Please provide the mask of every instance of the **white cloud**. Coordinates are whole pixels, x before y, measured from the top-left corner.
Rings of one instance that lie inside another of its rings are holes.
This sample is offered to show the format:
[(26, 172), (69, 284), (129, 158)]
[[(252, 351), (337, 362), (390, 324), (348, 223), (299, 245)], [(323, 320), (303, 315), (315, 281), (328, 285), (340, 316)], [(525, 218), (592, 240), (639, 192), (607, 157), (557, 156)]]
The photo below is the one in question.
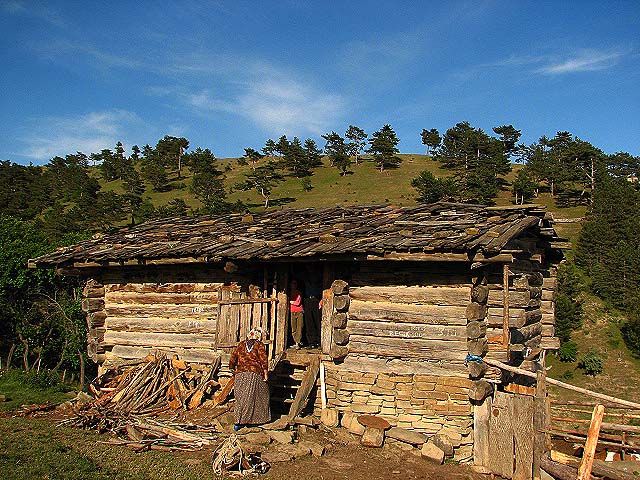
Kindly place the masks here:
[(504, 59), (489, 63), (479, 65), (479, 68), (510, 67), (515, 68), (529, 66), (533, 67), (538, 66), (532, 71), (535, 73), (550, 75), (557, 75), (581, 72), (595, 71), (608, 69), (613, 67), (620, 62), (625, 55), (630, 52), (619, 50), (606, 51), (591, 49), (586, 49), (577, 52), (572, 55), (547, 54), (543, 55), (512, 55)]
[(573, 57), (557, 62), (550, 63), (537, 70), (538, 73), (553, 75), (580, 72), (604, 70), (613, 67), (620, 61), (625, 53), (617, 51), (609, 52), (605, 52), (594, 50), (587, 50)]
[(31, 133), (20, 139), (25, 146), (20, 155), (38, 160), (46, 160), (57, 155), (63, 155), (80, 151), (88, 154), (93, 152), (97, 152), (104, 148), (111, 148), (126, 135), (127, 127), (141, 121), (134, 113), (124, 110), (109, 110), (92, 112), (82, 115), (66, 117), (44, 117), (33, 120), (29, 128)]
[(291, 134), (308, 133), (318, 135), (324, 133), (329, 129), (333, 128), (344, 113), (346, 102), (341, 95), (325, 92), (272, 68), (262, 65), (254, 67), (248, 78), (236, 87), (241, 91), (231, 100), (222, 99), (214, 95), (208, 90), (180, 94), (188, 104), (202, 111), (219, 111), (239, 115), (249, 119), (264, 130), (274, 134)]
[(35, 18), (41, 20), (58, 27), (64, 27), (66, 24), (61, 16), (47, 5), (42, 3), (32, 1), (27, 3), (19, 0), (2, 0), (0, 3), (0, 9), (8, 14)]

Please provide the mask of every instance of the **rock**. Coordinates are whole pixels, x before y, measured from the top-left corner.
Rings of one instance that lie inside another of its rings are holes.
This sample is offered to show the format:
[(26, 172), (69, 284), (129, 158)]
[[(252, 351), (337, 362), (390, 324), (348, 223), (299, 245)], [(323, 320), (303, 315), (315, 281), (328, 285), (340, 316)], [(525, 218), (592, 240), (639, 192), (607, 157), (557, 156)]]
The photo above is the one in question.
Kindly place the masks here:
[(314, 457), (320, 457), (324, 455), (325, 451), (325, 446), (311, 441), (301, 441), (300, 440), (299, 445), (304, 446), (304, 447), (309, 449), (311, 453)]
[(300, 458), (311, 454), (311, 449), (308, 447), (302, 444), (298, 443), (299, 444), (295, 445), (296, 448), (294, 454), (294, 458)]
[(2, 394), (0, 394), (0, 402), (5, 402), (6, 400), (6, 396)]
[(275, 463), (291, 461), (294, 457), (293, 455), (287, 452), (279, 450), (272, 451), (267, 451), (261, 454), (261, 458), (265, 461), (269, 463)]
[(454, 451), (454, 447), (450, 439), (445, 435), (437, 434), (432, 437), (430, 441), (435, 445), (441, 450), (442, 450), (447, 457), (453, 456)]
[(365, 431), (365, 427), (358, 422), (357, 417), (353, 417), (350, 423), (349, 424), (348, 431), (353, 434), (358, 435), (363, 435)]
[(271, 443), (271, 437), (267, 433), (260, 431), (261, 432), (250, 433), (243, 435), (243, 439), (250, 443), (261, 445), (267, 445)]
[(75, 400), (78, 402), (82, 404), (90, 403), (94, 401), (95, 399), (91, 396), (81, 391), (76, 395)]
[(424, 444), (428, 440), (427, 436), (421, 433), (399, 427), (392, 427), (386, 432), (386, 436), (390, 438), (398, 440), (402, 442), (414, 445), (420, 445)]
[(421, 456), (426, 459), (432, 462), (439, 464), (443, 464), (445, 455), (444, 451), (441, 449), (431, 441), (429, 441), (422, 446), (421, 452)]
[(262, 429), (258, 427), (242, 427), (238, 432), (239, 435), (245, 435), (254, 433), (258, 433), (262, 432)]
[(384, 430), (380, 428), (370, 427), (366, 427), (361, 440), (362, 445), (370, 447), (378, 448), (383, 446), (384, 441)]
[(273, 431), (267, 431), (268, 436), (273, 440), (278, 443), (284, 445), (293, 443), (293, 433), (290, 431), (281, 431), (275, 430)]
[(330, 427), (337, 427), (339, 423), (338, 413), (338, 409), (331, 409), (327, 408), (321, 411), (321, 421), (325, 426)]
[(355, 417), (356, 416), (354, 413), (350, 412), (344, 412), (341, 419), (341, 426), (344, 428), (349, 429), (351, 423)]
[(233, 425), (235, 422), (235, 417), (233, 413), (231, 412), (226, 412), (218, 417), (217, 420), (222, 426)]

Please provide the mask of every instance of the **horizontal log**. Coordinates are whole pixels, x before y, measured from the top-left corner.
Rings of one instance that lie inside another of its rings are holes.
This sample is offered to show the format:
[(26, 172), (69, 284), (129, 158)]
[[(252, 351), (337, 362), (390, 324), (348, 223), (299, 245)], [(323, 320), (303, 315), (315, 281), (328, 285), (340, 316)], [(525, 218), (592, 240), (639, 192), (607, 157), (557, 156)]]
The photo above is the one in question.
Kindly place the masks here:
[(332, 284), (331, 285), (331, 290), (333, 291), (334, 295), (340, 295), (345, 294), (349, 292), (349, 287), (348, 283), (343, 280), (334, 280)]
[(90, 312), (86, 314), (87, 324), (89, 328), (96, 327), (104, 326), (105, 321), (107, 316), (104, 310), (94, 312)]
[(543, 289), (541, 299), (544, 300), (551, 301), (555, 301), (556, 297), (556, 290), (547, 289)]
[(340, 328), (334, 328), (333, 332), (332, 341), (336, 344), (342, 346), (346, 345), (349, 341), (350, 335), (350, 331), (346, 329)]
[(415, 358), (445, 360), (454, 360), (463, 361), (467, 352), (466, 342), (413, 339), (400, 339), (384, 337), (376, 337), (357, 335), (350, 335), (349, 352), (404, 358)]
[(124, 317), (143, 317), (147, 316), (156, 317), (175, 317), (182, 318), (194, 316), (195, 317), (217, 318), (218, 314), (218, 305), (193, 304), (175, 305), (165, 305), (159, 304), (151, 305), (119, 304), (108, 303), (104, 306), (107, 316)]
[(543, 314), (554, 314), (555, 312), (555, 303), (552, 301), (541, 301), (540, 308)]
[(182, 293), (205, 292), (217, 292), (225, 284), (221, 283), (117, 283), (105, 285), (108, 292), (124, 292), (147, 293)]
[(480, 356), (485, 354), (488, 350), (488, 338), (480, 338), (467, 341), (467, 349), (469, 354)]
[(217, 302), (219, 298), (218, 292), (202, 292), (180, 293), (149, 293), (127, 292), (106, 292), (105, 299), (108, 303), (131, 304), (173, 304), (177, 305), (186, 304), (196, 304), (200, 303), (209, 304)]
[(546, 350), (556, 350), (560, 348), (560, 339), (557, 337), (543, 337), (540, 344), (540, 347)]
[(542, 333), (543, 337), (553, 337), (555, 334), (555, 329), (554, 325), (552, 325), (542, 324)]
[(484, 362), (476, 362), (472, 361), (468, 363), (468, 367), (469, 377), (473, 379), (478, 379), (484, 376), (485, 372), (487, 371), (488, 367)]
[(357, 300), (353, 300), (349, 310), (349, 317), (358, 320), (385, 320), (406, 323), (418, 323), (440, 325), (466, 325), (466, 307), (456, 306), (416, 305), (401, 304), (386, 302), (368, 302)]
[(333, 301), (333, 305), (335, 309), (339, 312), (343, 312), (349, 309), (350, 298), (349, 295), (344, 294), (346, 295), (338, 295), (334, 296)]
[(389, 373), (410, 375), (417, 374), (445, 376), (452, 376), (462, 378), (468, 378), (467, 368), (464, 365), (464, 359), (451, 360), (444, 362), (437, 359), (415, 359), (381, 358), (375, 357), (373, 353), (359, 354), (352, 350), (353, 345), (351, 344), (349, 354), (342, 363), (337, 366), (328, 366), (328, 368), (338, 369), (340, 372), (347, 371), (351, 372), (374, 373)]
[(478, 380), (473, 382), (472, 388), (469, 389), (468, 395), (470, 399), (479, 402), (483, 401), (487, 397), (493, 394), (493, 384), (483, 380)]
[(466, 285), (459, 286), (413, 286), (409, 287), (395, 286), (368, 286), (353, 288), (350, 289), (349, 294), (353, 299), (365, 301), (378, 302), (388, 302), (414, 304), (465, 306), (469, 303), (470, 293), (470, 288)]
[(91, 312), (103, 310), (105, 306), (105, 302), (103, 298), (84, 298), (81, 302), (81, 307), (84, 312)]
[(539, 287), (530, 287), (529, 290), (531, 298), (532, 299), (540, 299), (542, 296), (542, 289)]
[(187, 334), (212, 333), (216, 333), (217, 329), (217, 323), (215, 319), (191, 318), (185, 318), (147, 317), (107, 317), (105, 325), (109, 330), (118, 331), (168, 333), (183, 333)]
[(415, 338), (445, 340), (466, 340), (467, 336), (466, 327), (459, 326), (434, 325), (414, 323), (403, 323), (357, 320), (350, 317), (347, 323), (349, 330), (352, 334), (374, 336), (400, 338)]
[(540, 336), (542, 333), (542, 323), (535, 323), (530, 325), (524, 326), (520, 328), (510, 328), (510, 338), (512, 343), (524, 343), (537, 336)]
[(336, 360), (344, 358), (349, 354), (350, 350), (350, 348), (346, 346), (336, 345), (332, 345), (330, 348), (329, 354), (332, 359)]
[(346, 313), (334, 312), (331, 317), (331, 325), (336, 328), (345, 328), (347, 325), (347, 318), (348, 318)]
[[(531, 299), (530, 293), (528, 290), (524, 291), (509, 290), (509, 307), (523, 308), (528, 306)], [(488, 305), (491, 307), (503, 305), (503, 292), (498, 290), (490, 290), (488, 298)]]
[[(621, 464), (617, 462), (608, 462), (597, 459), (594, 459), (592, 467), (592, 473), (607, 478), (614, 480), (637, 480), (638, 476), (634, 471), (640, 470), (637, 468), (633, 468), (626, 464)], [(576, 472), (582, 459), (552, 450), (550, 453), (551, 460), (560, 464), (573, 467), (572, 472)], [(549, 464), (543, 462), (545, 466)], [(572, 480), (576, 477), (571, 477)]]
[(159, 333), (111, 331), (110, 330), (105, 333), (104, 346), (122, 345), (137, 346), (164, 347), (206, 348), (215, 348), (216, 335), (208, 334), (201, 334), (197, 335), (187, 334)]
[(182, 360), (188, 362), (208, 364), (213, 362), (217, 358), (222, 355), (222, 352), (208, 349), (196, 349), (174, 348), (168, 349), (148, 347), (138, 347), (117, 345), (105, 354), (107, 359), (115, 357), (125, 359), (138, 359), (143, 358), (150, 354), (155, 352), (167, 355), (177, 355)]
[(554, 325), (555, 323), (555, 315), (554, 313), (548, 314), (543, 313), (542, 316), (542, 323), (545, 324), (550, 325)]
[[(509, 328), (518, 328), (533, 323), (540, 322), (542, 319), (542, 315), (539, 309), (530, 310), (520, 309), (509, 310)], [(486, 320), (489, 327), (503, 327), (503, 318), (501, 314), (502, 309), (489, 309), (489, 314)]]
[(481, 304), (485, 304), (488, 298), (489, 290), (488, 286), (484, 285), (477, 285), (472, 288), (471, 293), (471, 301)]
[(465, 312), (465, 315), (468, 321), (473, 321), (482, 320), (486, 317), (488, 309), (486, 305), (472, 302), (467, 305)]
[(82, 297), (87, 298), (100, 298), (104, 297), (105, 293), (105, 288), (103, 287), (85, 287), (82, 292)]
[(473, 321), (468, 323), (466, 329), (467, 339), (474, 339), (486, 336), (487, 326), (486, 322), (482, 321)]

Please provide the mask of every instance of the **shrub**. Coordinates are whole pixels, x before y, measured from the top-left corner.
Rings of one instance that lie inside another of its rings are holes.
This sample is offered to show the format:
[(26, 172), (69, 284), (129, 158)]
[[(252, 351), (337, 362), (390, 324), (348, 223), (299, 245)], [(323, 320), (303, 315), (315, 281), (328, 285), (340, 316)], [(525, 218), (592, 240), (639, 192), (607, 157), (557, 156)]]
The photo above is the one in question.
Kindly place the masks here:
[(632, 351), (635, 356), (640, 356), (640, 317), (627, 321), (621, 328), (623, 338), (628, 348)]
[(560, 379), (565, 381), (569, 381), (573, 379), (574, 375), (574, 374), (573, 370), (566, 370), (561, 376), (560, 374)]
[(585, 373), (585, 374), (595, 376), (598, 374), (602, 373), (604, 366), (604, 362), (601, 356), (597, 352), (591, 351), (582, 357), (578, 365)]
[(562, 344), (558, 352), (559, 359), (563, 362), (576, 362), (578, 353), (578, 348), (576, 343), (572, 341), (569, 341)]

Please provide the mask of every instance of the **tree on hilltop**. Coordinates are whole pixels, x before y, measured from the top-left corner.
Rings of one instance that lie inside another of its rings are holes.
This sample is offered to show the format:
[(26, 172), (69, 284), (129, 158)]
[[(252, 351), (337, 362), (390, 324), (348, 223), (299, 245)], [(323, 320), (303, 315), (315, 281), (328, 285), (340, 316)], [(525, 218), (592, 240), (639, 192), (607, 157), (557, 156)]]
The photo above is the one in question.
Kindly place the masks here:
[(403, 160), (396, 155), (400, 152), (397, 147), (399, 140), (393, 128), (389, 124), (385, 124), (379, 131), (374, 132), (369, 140), (369, 147), (368, 151), (372, 156), (377, 166), (381, 172), (386, 168), (397, 168)]
[(368, 136), (364, 130), (358, 127), (350, 124), (345, 134), (345, 138), (350, 141), (347, 144), (348, 154), (354, 158), (356, 165), (358, 165), (359, 156), (364, 150), (367, 144), (367, 140)]

